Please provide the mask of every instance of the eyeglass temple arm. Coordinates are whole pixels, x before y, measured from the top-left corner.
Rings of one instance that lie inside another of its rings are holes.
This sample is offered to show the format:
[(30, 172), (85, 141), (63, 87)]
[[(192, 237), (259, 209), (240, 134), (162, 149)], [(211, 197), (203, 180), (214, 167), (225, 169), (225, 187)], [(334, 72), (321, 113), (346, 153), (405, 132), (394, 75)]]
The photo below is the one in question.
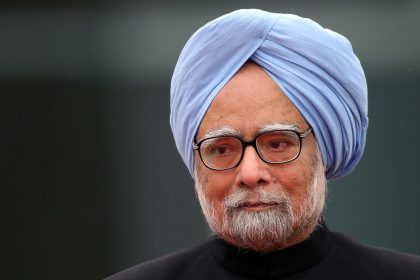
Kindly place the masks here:
[(312, 130), (312, 129), (310, 126), (307, 130), (300, 134), (300, 137), (303, 138), (307, 136)]

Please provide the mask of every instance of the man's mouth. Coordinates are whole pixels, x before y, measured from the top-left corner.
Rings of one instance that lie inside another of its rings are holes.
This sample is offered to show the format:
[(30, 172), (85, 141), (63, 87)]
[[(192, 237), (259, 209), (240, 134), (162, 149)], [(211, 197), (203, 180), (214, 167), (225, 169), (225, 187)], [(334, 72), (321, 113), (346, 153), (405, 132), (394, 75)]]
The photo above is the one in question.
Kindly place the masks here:
[(274, 207), (278, 205), (278, 203), (274, 202), (246, 202), (242, 204), (238, 207), (246, 210), (258, 211), (261, 210), (266, 210), (266, 209)]

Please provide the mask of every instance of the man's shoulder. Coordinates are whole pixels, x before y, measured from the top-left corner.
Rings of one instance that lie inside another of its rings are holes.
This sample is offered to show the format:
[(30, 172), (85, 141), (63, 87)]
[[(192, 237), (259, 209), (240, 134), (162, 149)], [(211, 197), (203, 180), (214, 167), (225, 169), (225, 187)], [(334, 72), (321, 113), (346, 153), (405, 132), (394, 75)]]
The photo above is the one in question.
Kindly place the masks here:
[(335, 232), (333, 233), (334, 239), (332, 249), (332, 256), (341, 260), (340, 263), (360, 270), (360, 273), (376, 274), (379, 279), (381, 275), (388, 277), (385, 279), (420, 279), (420, 257), (412, 254), (404, 253), (385, 248), (366, 245), (344, 234)]
[(198, 264), (205, 262), (211, 252), (211, 245), (212, 239), (195, 246), (170, 253), (161, 257), (144, 262), (124, 270), (108, 277), (104, 280), (124, 280), (147, 279), (153, 280), (154, 279), (183, 279), (183, 276), (191, 273), (191, 269), (196, 269)]

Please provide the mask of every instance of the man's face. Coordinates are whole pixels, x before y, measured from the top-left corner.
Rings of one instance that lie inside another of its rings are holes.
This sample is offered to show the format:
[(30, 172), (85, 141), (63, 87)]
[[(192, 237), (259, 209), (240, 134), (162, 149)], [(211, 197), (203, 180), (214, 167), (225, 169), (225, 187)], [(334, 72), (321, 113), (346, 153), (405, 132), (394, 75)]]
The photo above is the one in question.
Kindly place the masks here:
[[(249, 145), (245, 150), (241, 163), (233, 169), (222, 171), (211, 170), (204, 166), (197, 152), (195, 152), (196, 174), (196, 188), (203, 211), (210, 226), (215, 233), (234, 245), (261, 251), (270, 251), (289, 246), (304, 240), (312, 231), (318, 220), (323, 207), (325, 190), (325, 181), (324, 172), (313, 134), (309, 133), (302, 141), (301, 155), (295, 160), (284, 164), (270, 164), (262, 161), (253, 147)], [(261, 130), (285, 128), (293, 128), (300, 133), (308, 129), (308, 125), (300, 113), (266, 72), (253, 63), (247, 63), (241, 69), (224, 87), (214, 100), (203, 119), (196, 136), (197, 142), (204, 138), (226, 132), (239, 134), (245, 140), (254, 139)]]

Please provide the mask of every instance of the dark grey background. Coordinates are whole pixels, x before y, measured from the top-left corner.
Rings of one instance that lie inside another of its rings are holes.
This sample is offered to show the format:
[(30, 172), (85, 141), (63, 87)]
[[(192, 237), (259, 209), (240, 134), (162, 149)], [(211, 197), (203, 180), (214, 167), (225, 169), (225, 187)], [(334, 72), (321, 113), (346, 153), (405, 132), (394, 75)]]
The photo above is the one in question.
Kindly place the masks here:
[(104, 1), (100, 2), (54, 1), (2, 1), (0, 8), (0, 110), (2, 241), (2, 278), (9, 279), (98, 279), (134, 264), (204, 240), (209, 235), (194, 194), (193, 182), (176, 151), (168, 123), (170, 77), (179, 53), (189, 36), (207, 21), (234, 9), (255, 7), (278, 12), (293, 13), (312, 18), (324, 26), (344, 34), (350, 39), (363, 64), (369, 84), (369, 108), (370, 124), (365, 155), (356, 171), (346, 178), (329, 184), (329, 195), (325, 217), (332, 229), (346, 232), (367, 243), (420, 254), (419, 186), (418, 181), (420, 150), (419, 146), (418, 111), (420, 83), (420, 2), (407, 1), (321, 1), (240, 1), (196, 3), (184, 2), (152, 4), (130, 1)]

